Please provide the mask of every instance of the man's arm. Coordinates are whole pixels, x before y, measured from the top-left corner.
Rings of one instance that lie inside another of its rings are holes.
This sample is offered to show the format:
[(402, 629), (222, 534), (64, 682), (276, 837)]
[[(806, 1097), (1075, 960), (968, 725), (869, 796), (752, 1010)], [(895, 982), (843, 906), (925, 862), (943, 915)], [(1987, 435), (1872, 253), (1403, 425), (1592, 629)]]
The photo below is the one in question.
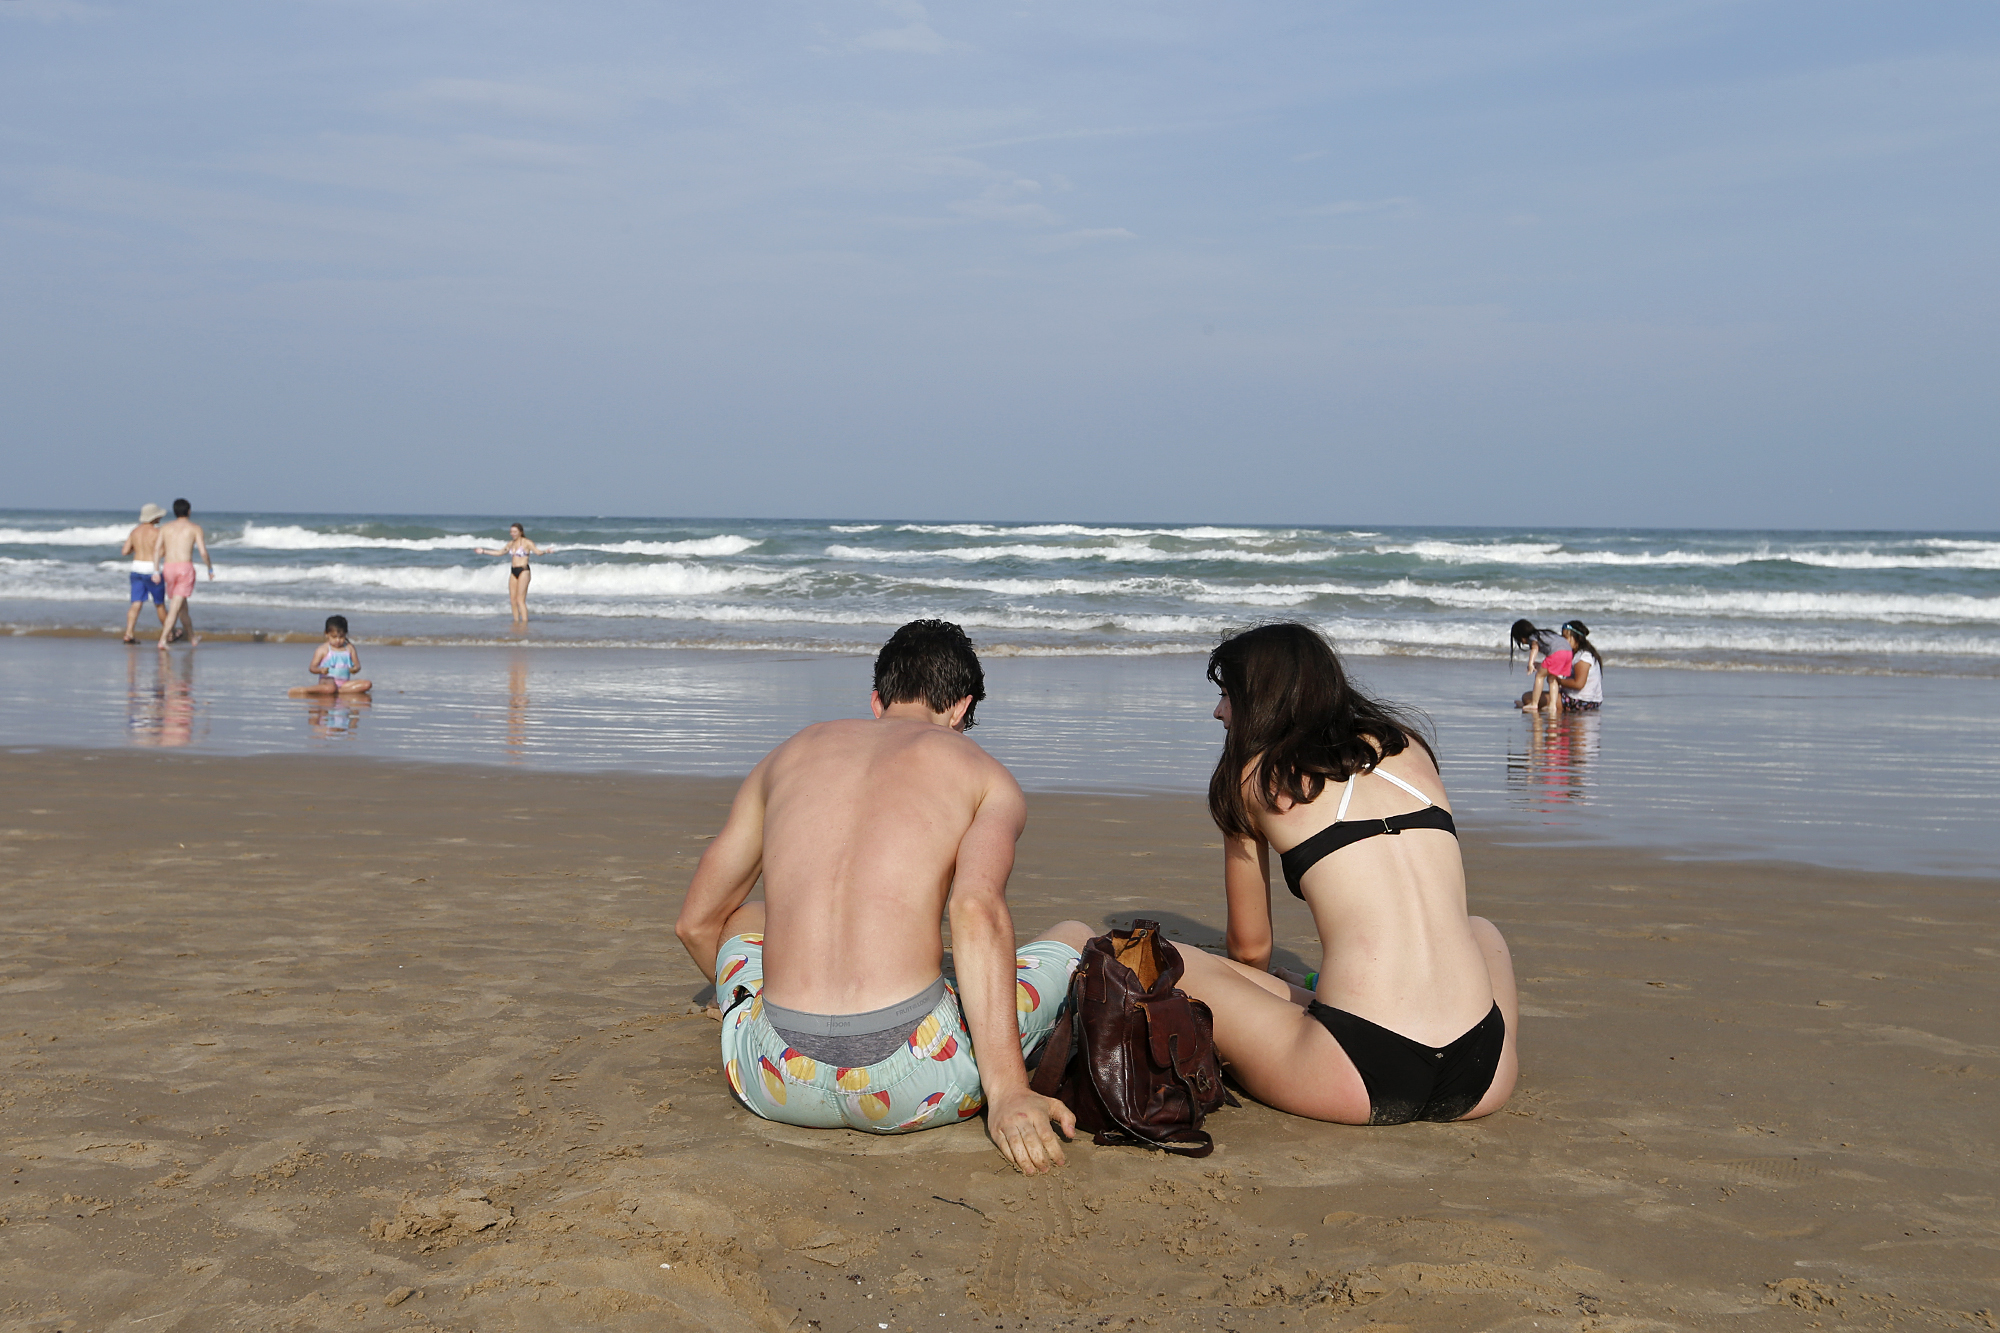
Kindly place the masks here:
[(674, 931), (704, 975), (713, 981), (716, 955), (723, 940), (724, 925), (750, 894), (761, 874), (765, 804), (763, 785), (764, 763), (760, 763), (741, 785), (723, 828), (704, 853), (690, 884)]
[(136, 552), (135, 541), (137, 528), (129, 532), (121, 545), (119, 553), (121, 557), (133, 556)]
[(197, 523), (194, 533), (194, 541), (208, 570), (209, 577), (212, 581), (214, 574), (212, 560), (206, 547), (204, 530)]
[(1005, 893), (1018, 837), (1025, 826), (1026, 806), (1017, 784), (1003, 770), (983, 799), (959, 846), (949, 908), (957, 982), (987, 1105), (989, 1136), (1009, 1162), (1029, 1176), (1065, 1163), (1051, 1120), (1061, 1121), (1064, 1137), (1074, 1133), (1076, 1117), (1060, 1102), (1031, 1092), (1021, 1049), (1015, 1002), (1015, 935)]

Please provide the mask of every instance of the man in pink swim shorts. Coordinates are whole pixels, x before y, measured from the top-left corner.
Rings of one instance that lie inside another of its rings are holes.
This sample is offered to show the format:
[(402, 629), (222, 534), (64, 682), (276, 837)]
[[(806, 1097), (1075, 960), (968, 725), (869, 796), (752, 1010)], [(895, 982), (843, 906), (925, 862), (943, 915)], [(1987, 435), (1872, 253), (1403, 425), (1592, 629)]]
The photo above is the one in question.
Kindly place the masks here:
[(155, 557), (160, 563), (167, 597), (166, 616), (158, 646), (162, 651), (170, 645), (176, 620), (184, 620), (190, 642), (198, 642), (188, 601), (195, 587), (196, 577), (193, 558), (198, 551), (212, 581), (214, 577), (213, 564), (206, 547), (204, 530), (190, 518), (191, 504), (181, 497), (173, 502), (174, 520), (160, 528)]

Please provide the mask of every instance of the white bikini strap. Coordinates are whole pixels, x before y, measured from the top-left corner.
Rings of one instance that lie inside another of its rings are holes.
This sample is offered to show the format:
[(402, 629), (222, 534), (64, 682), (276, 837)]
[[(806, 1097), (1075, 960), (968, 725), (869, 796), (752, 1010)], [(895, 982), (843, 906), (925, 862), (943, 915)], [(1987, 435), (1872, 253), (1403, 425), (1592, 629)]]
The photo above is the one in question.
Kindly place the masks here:
[[(1426, 807), (1433, 805), (1433, 801), (1417, 788), (1387, 772), (1377, 768), (1370, 771), (1392, 783), (1423, 802)], [(1343, 813), (1345, 803), (1343, 801)]]
[(1344, 784), (1343, 794), (1337, 809), (1334, 823), (1339, 823), (1344, 819), (1355, 786), (1355, 778), (1359, 774), (1353, 774)]

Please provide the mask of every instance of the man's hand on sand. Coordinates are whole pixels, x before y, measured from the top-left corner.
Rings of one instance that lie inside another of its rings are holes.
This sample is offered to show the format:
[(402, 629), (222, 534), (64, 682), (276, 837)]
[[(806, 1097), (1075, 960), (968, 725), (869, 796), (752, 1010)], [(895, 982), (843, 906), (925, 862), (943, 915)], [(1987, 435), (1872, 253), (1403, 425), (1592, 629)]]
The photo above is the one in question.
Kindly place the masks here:
[[(1074, 1113), (1060, 1101), (1042, 1096), (1023, 1086), (988, 1103), (988, 1134), (1001, 1153), (1014, 1166), (1028, 1176), (1051, 1170), (1066, 1163), (1061, 1142), (1074, 1135), (1076, 1124)], [(1060, 1139), (1052, 1126), (1052, 1121), (1061, 1124)]]

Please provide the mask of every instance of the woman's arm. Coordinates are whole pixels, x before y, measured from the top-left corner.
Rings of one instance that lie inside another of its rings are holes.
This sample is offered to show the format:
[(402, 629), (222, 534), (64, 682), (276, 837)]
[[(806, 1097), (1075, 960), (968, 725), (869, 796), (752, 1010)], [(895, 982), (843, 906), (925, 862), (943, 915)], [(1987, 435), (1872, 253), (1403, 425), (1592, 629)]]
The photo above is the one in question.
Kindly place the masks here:
[(1269, 845), (1262, 836), (1225, 835), (1224, 877), (1227, 908), (1226, 950), (1229, 958), (1260, 970), (1268, 968), (1273, 942), (1269, 896)]
[(1581, 690), (1589, 678), (1591, 663), (1586, 659), (1574, 660), (1571, 675), (1566, 677), (1550, 677), (1556, 684), (1571, 690)]

